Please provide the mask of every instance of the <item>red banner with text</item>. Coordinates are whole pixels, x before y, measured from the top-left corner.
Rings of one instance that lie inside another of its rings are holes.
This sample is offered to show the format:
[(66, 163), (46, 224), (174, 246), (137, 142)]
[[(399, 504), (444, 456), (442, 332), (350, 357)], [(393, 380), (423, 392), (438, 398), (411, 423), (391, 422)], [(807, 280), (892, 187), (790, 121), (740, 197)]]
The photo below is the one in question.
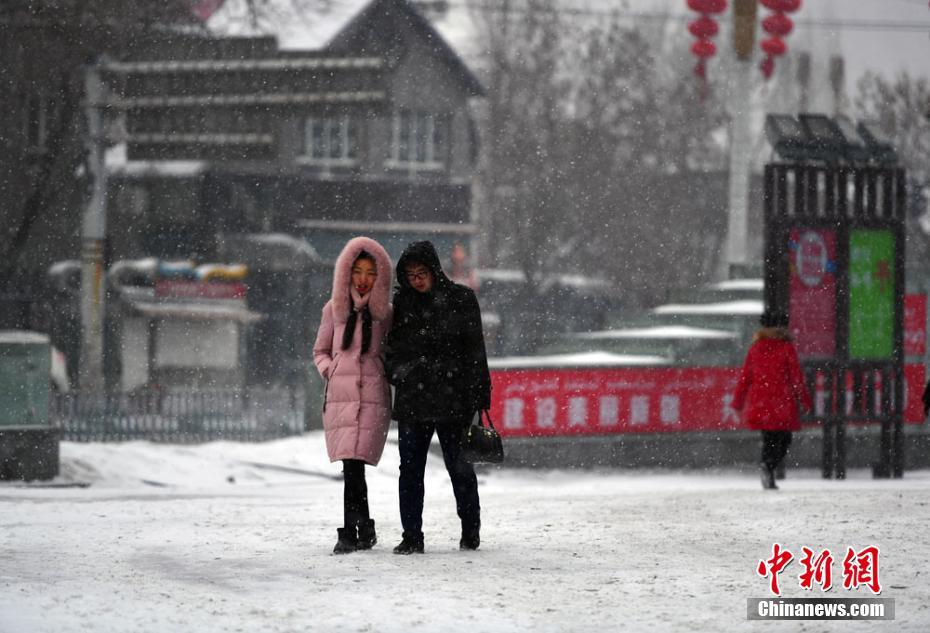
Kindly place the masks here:
[[(722, 367), (698, 368), (621, 368), (492, 370), (493, 392), (491, 414), (502, 434), (508, 436), (560, 436), (635, 433), (711, 431), (745, 429), (739, 414), (732, 406), (732, 395), (738, 375), (738, 368)], [(923, 365), (907, 365), (905, 369), (905, 422), (923, 422), (921, 396), (925, 371)], [(818, 390), (814, 402), (826, 402), (830, 396)]]

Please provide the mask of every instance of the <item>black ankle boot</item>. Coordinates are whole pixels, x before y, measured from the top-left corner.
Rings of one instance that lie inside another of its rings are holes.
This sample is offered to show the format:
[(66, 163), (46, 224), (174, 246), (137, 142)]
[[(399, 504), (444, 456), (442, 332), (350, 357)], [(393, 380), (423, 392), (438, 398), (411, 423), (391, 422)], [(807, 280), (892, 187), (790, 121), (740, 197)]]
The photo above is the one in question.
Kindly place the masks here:
[(778, 489), (775, 480), (775, 468), (763, 463), (760, 467), (761, 480), (763, 489), (770, 490), (774, 490)]
[(475, 530), (469, 530), (463, 531), (459, 546), (460, 550), (477, 550), (480, 545), (480, 537), (479, 532), (476, 528)]
[(358, 536), (357, 549), (362, 550), (367, 550), (372, 548), (377, 543), (377, 539), (375, 529), (375, 521), (371, 519), (363, 520), (358, 526)]
[(396, 546), (392, 551), (396, 554), (408, 555), (415, 553), (424, 553), (424, 538), (422, 533), (417, 534), (404, 532), (401, 543)]
[(337, 528), (338, 539), (333, 551), (334, 554), (342, 554), (354, 552), (358, 549), (358, 540), (355, 528)]

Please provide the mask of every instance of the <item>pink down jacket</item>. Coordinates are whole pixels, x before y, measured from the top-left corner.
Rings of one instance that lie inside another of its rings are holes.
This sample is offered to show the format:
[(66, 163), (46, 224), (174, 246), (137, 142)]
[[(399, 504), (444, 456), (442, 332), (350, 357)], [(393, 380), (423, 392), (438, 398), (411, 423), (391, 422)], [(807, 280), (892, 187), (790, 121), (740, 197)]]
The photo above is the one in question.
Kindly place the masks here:
[[(390, 389), (385, 376), (383, 357), (383, 340), (390, 328), (392, 316), (391, 297), (392, 261), (382, 246), (370, 238), (356, 237), (349, 241), (337, 259), (334, 271), (332, 296), (323, 309), (321, 321), (313, 351), (315, 364), (325, 383), (323, 419), (327, 449), (330, 460), (357, 459), (376, 466), (382, 455), (390, 422)], [(362, 341), (362, 317), (357, 317), (354, 336), (348, 349), (342, 350), (343, 335), (350, 310), (353, 306), (350, 288), (352, 265), (363, 250), (371, 254), (376, 261), (377, 280), (366, 298), (371, 316), (372, 328), (369, 351), (360, 355)]]

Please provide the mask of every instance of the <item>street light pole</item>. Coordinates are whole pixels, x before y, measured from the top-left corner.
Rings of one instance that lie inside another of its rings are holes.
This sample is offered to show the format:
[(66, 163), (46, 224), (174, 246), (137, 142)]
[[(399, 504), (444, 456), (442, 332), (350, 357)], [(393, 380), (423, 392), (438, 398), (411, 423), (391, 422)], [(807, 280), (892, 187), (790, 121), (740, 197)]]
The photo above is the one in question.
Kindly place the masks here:
[(729, 174), (728, 223), (726, 254), (727, 269), (723, 277), (730, 277), (735, 270), (747, 263), (749, 175), (752, 145), (750, 101), (752, 81), (752, 53), (755, 36), (755, 24), (757, 12), (757, 0), (733, 0), (733, 43), (736, 58), (733, 89), (731, 93), (731, 116)]
[(81, 350), (79, 370), (79, 384), (82, 389), (95, 390), (103, 387), (103, 332), (104, 296), (103, 257), (105, 233), (107, 177), (104, 159), (103, 118), (103, 107), (105, 103), (105, 89), (98, 66), (92, 64), (85, 72), (85, 90), (87, 126), (87, 135), (86, 139), (88, 175), (92, 180), (91, 194), (83, 215), (81, 251)]

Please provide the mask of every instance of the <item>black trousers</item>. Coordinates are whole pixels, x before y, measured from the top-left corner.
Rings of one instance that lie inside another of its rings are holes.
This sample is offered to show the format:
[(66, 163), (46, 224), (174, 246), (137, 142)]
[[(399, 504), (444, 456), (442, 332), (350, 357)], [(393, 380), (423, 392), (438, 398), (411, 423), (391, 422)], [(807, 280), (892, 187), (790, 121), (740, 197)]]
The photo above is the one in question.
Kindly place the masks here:
[(762, 439), (761, 462), (773, 470), (785, 457), (792, 440), (792, 433), (789, 431), (762, 431)]
[(369, 519), (369, 510), (367, 488), (365, 477), (365, 462), (361, 460), (347, 459), (343, 461), (344, 491), (344, 527), (349, 528), (356, 526), (362, 522)]
[(458, 515), (461, 520), (463, 532), (477, 532), (480, 528), (480, 508), (477, 481), (473, 465), (459, 459), (461, 433), (468, 421), (462, 421), (443, 425), (430, 422), (398, 422), (400, 463), (399, 500), (402, 526), (405, 534), (414, 535), (422, 534), (422, 517), (424, 501), (424, 474), (430, 443), (434, 432), (438, 435), (446, 468), (451, 480)]

